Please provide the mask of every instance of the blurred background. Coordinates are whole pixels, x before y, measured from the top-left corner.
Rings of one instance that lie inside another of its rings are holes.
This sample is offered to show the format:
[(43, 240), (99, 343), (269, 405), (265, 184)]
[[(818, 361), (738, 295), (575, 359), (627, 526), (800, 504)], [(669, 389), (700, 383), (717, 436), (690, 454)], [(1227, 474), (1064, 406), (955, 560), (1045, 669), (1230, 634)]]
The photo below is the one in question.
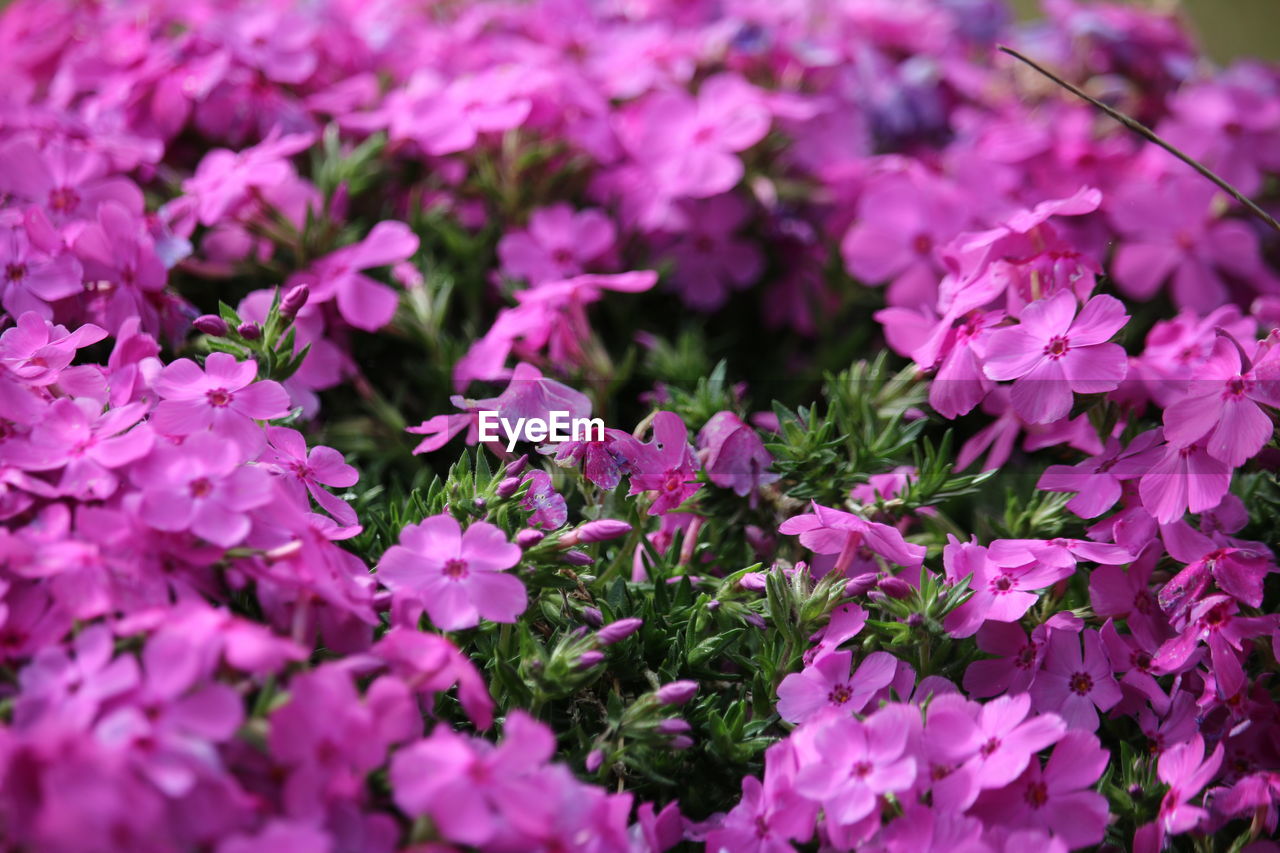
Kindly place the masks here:
[[(1275, 60), (1280, 59), (1280, 0), (1182, 0), (1178, 2), (1150, 0), (1144, 5), (1154, 5), (1166, 8), (1180, 6), (1193, 23), (1195, 30), (1208, 54), (1219, 62), (1225, 62), (1237, 57), (1256, 57)], [(1039, 0), (1013, 0), (1013, 4), (1022, 18), (1033, 18), (1039, 15)]]

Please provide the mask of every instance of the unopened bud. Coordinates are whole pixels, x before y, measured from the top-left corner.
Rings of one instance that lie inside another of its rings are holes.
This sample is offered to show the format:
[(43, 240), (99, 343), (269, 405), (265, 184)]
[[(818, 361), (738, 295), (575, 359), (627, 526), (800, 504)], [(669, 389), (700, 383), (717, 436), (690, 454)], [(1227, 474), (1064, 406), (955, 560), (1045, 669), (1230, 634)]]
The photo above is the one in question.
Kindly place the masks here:
[(508, 477), (500, 481), (496, 489), (496, 493), (499, 498), (509, 498), (518, 490), (521, 484), (520, 477)]
[(582, 653), (578, 660), (578, 669), (588, 669), (597, 665), (604, 660), (604, 653), (597, 650), (589, 650)]
[(281, 299), (279, 310), (281, 318), (287, 321), (292, 321), (306, 304), (309, 298), (310, 290), (308, 284), (298, 284), (289, 289)]
[(473, 505), (476, 510), (482, 512), (487, 508), (487, 501), (482, 497), (477, 497), (473, 499)]
[(240, 324), (237, 328), (237, 333), (246, 340), (254, 341), (260, 338), (262, 333), (261, 327), (256, 323), (247, 321)]
[(677, 735), (669, 741), (668, 746), (674, 750), (684, 750), (694, 746), (694, 740), (690, 737), (686, 735)]
[(217, 337), (222, 337), (227, 335), (229, 331), (228, 324), (220, 317), (210, 314), (198, 316), (193, 322), (194, 328), (205, 334)]
[(697, 693), (699, 686), (697, 682), (690, 680), (678, 680), (664, 685), (657, 690), (656, 695), (659, 702), (668, 705), (676, 706), (685, 704)]
[(680, 734), (691, 730), (691, 726), (686, 720), (677, 717), (665, 719), (660, 722), (657, 727), (658, 731), (664, 734)]
[(877, 580), (876, 574), (868, 573), (853, 578), (848, 582), (845, 588), (845, 596), (855, 596), (864, 594), (874, 587), (875, 587)]
[(905, 581), (900, 578), (893, 576), (888, 576), (879, 580), (877, 588), (891, 598), (900, 599), (905, 599), (911, 597), (915, 590)]
[(643, 620), (636, 618), (624, 618), (609, 624), (597, 631), (596, 638), (601, 644), (607, 646), (620, 641), (634, 634), (643, 624)]
[(586, 566), (594, 563), (594, 558), (582, 551), (571, 550), (564, 553), (562, 558), (564, 562), (574, 566)]
[(632, 525), (623, 521), (612, 519), (603, 519), (589, 522), (581, 526), (574, 531), (577, 535), (577, 541), (581, 543), (590, 543), (611, 540), (625, 535), (631, 531)]
[(594, 749), (587, 756), (585, 762), (585, 768), (589, 774), (597, 771), (603, 763), (604, 755), (602, 751), (598, 749)]
[(603, 624), (603, 616), (600, 610), (594, 607), (584, 607), (581, 612), (582, 619), (588, 625), (594, 628), (600, 628)]
[(518, 477), (524, 470), (527, 464), (528, 459), (527, 454), (523, 454), (511, 462), (507, 464), (506, 473), (508, 477)]
[(526, 550), (536, 545), (541, 542), (545, 535), (543, 532), (532, 528), (525, 528), (517, 533), (515, 537), (515, 543), (522, 549)]

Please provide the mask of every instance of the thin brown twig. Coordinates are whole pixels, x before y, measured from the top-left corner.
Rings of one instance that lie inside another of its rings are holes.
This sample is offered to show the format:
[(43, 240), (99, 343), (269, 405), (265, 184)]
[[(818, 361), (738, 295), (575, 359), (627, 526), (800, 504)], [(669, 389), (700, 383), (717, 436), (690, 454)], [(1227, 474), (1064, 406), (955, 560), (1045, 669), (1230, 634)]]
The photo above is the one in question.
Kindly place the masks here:
[(1280, 233), (1280, 223), (1263, 209), (1224, 179), (1159, 136), (1155, 132), (1131, 117), (1092, 97), (1074, 85), (1051, 72), (1041, 65), (1015, 50), (1003, 45), (997, 45), (998, 49), (1029, 66), (1058, 85), (1091, 104), (1132, 131), (1165, 150), (1226, 192), (1253, 214)]

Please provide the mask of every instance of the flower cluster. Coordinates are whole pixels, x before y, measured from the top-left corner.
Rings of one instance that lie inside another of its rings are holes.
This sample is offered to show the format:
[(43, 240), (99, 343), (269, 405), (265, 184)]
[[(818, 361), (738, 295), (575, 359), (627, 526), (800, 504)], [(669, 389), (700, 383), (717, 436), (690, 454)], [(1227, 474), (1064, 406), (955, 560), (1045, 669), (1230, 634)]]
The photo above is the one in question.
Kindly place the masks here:
[[(1280, 236), (1213, 183), (995, 49), (1011, 43), (1141, 121), (1271, 212), (1280, 200), (1280, 69), (1257, 61), (1212, 68), (1175, 15), (1126, 5), (1045, 0), (1045, 23), (1017, 26), (1000, 0), (485, 0), (477, 2), (18, 0), (0, 7), (0, 449), (0, 819), (6, 844), (20, 850), (356, 853), (494, 850), (664, 851), (691, 842), (713, 851), (1131, 849), (1273, 850), (1280, 808), (1280, 590), (1272, 545), (1280, 514)], [(597, 418), (602, 428), (561, 442), (534, 423)]]

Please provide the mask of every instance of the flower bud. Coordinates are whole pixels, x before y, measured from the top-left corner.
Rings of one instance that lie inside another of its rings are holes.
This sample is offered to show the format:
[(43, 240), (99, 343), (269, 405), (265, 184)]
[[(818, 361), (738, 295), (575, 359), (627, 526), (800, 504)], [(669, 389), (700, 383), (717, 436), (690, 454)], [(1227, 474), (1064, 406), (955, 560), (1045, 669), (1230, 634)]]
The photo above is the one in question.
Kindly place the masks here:
[(307, 302), (310, 294), (310, 290), (308, 284), (298, 284), (289, 289), (281, 299), (279, 310), (281, 318), (287, 321), (292, 321)]
[(668, 705), (676, 706), (685, 704), (697, 693), (699, 686), (697, 682), (690, 680), (678, 680), (664, 685), (657, 690), (656, 695), (659, 702)]
[(205, 334), (217, 337), (222, 337), (227, 335), (229, 331), (228, 324), (220, 317), (210, 314), (206, 314), (198, 317), (193, 321), (194, 328)]
[(589, 774), (597, 771), (603, 763), (604, 755), (602, 751), (598, 749), (593, 749), (587, 756), (585, 762), (585, 768)]
[(694, 740), (690, 737), (686, 735), (677, 735), (669, 741), (668, 746), (674, 750), (684, 750), (694, 746)]
[(568, 551), (563, 554), (563, 561), (574, 566), (586, 566), (594, 563), (594, 559), (589, 555), (584, 552), (578, 551)]
[(656, 729), (663, 734), (680, 734), (691, 730), (691, 726), (686, 720), (677, 717), (661, 720)]
[(604, 653), (597, 650), (588, 650), (579, 657), (577, 665), (577, 669), (588, 669), (597, 665), (604, 660)]
[(506, 473), (508, 477), (519, 477), (523, 472), (527, 464), (528, 459), (527, 454), (523, 454), (511, 462), (507, 464)]
[(499, 498), (509, 498), (519, 489), (521, 482), (520, 477), (508, 477), (500, 481), (496, 489), (496, 493)]
[(577, 529), (577, 541), (583, 543), (590, 543), (611, 540), (625, 535), (631, 531), (632, 525), (623, 521), (612, 519), (604, 519), (588, 522)]
[(608, 646), (629, 637), (641, 627), (643, 620), (636, 618), (624, 618), (609, 624), (597, 631), (596, 638), (603, 645)]
[(237, 333), (243, 338), (250, 341), (257, 340), (261, 337), (262, 332), (261, 327), (256, 323), (247, 321), (240, 324), (237, 328)]
[(515, 537), (515, 543), (522, 549), (526, 550), (536, 545), (541, 542), (545, 535), (543, 532), (532, 528), (525, 528), (517, 533)]
[(855, 577), (850, 580), (846, 586), (845, 591), (845, 596), (855, 596), (864, 594), (876, 585), (877, 577), (872, 572)]
[(473, 499), (473, 506), (477, 511), (482, 512), (487, 509), (487, 501), (482, 497), (477, 497)]
[(594, 607), (585, 607), (581, 612), (582, 620), (593, 628), (600, 628), (603, 624), (603, 615), (599, 609)]
[(887, 576), (879, 580), (877, 587), (889, 597), (897, 599), (905, 599), (911, 597), (914, 593), (914, 589), (905, 581), (900, 578), (893, 576)]

